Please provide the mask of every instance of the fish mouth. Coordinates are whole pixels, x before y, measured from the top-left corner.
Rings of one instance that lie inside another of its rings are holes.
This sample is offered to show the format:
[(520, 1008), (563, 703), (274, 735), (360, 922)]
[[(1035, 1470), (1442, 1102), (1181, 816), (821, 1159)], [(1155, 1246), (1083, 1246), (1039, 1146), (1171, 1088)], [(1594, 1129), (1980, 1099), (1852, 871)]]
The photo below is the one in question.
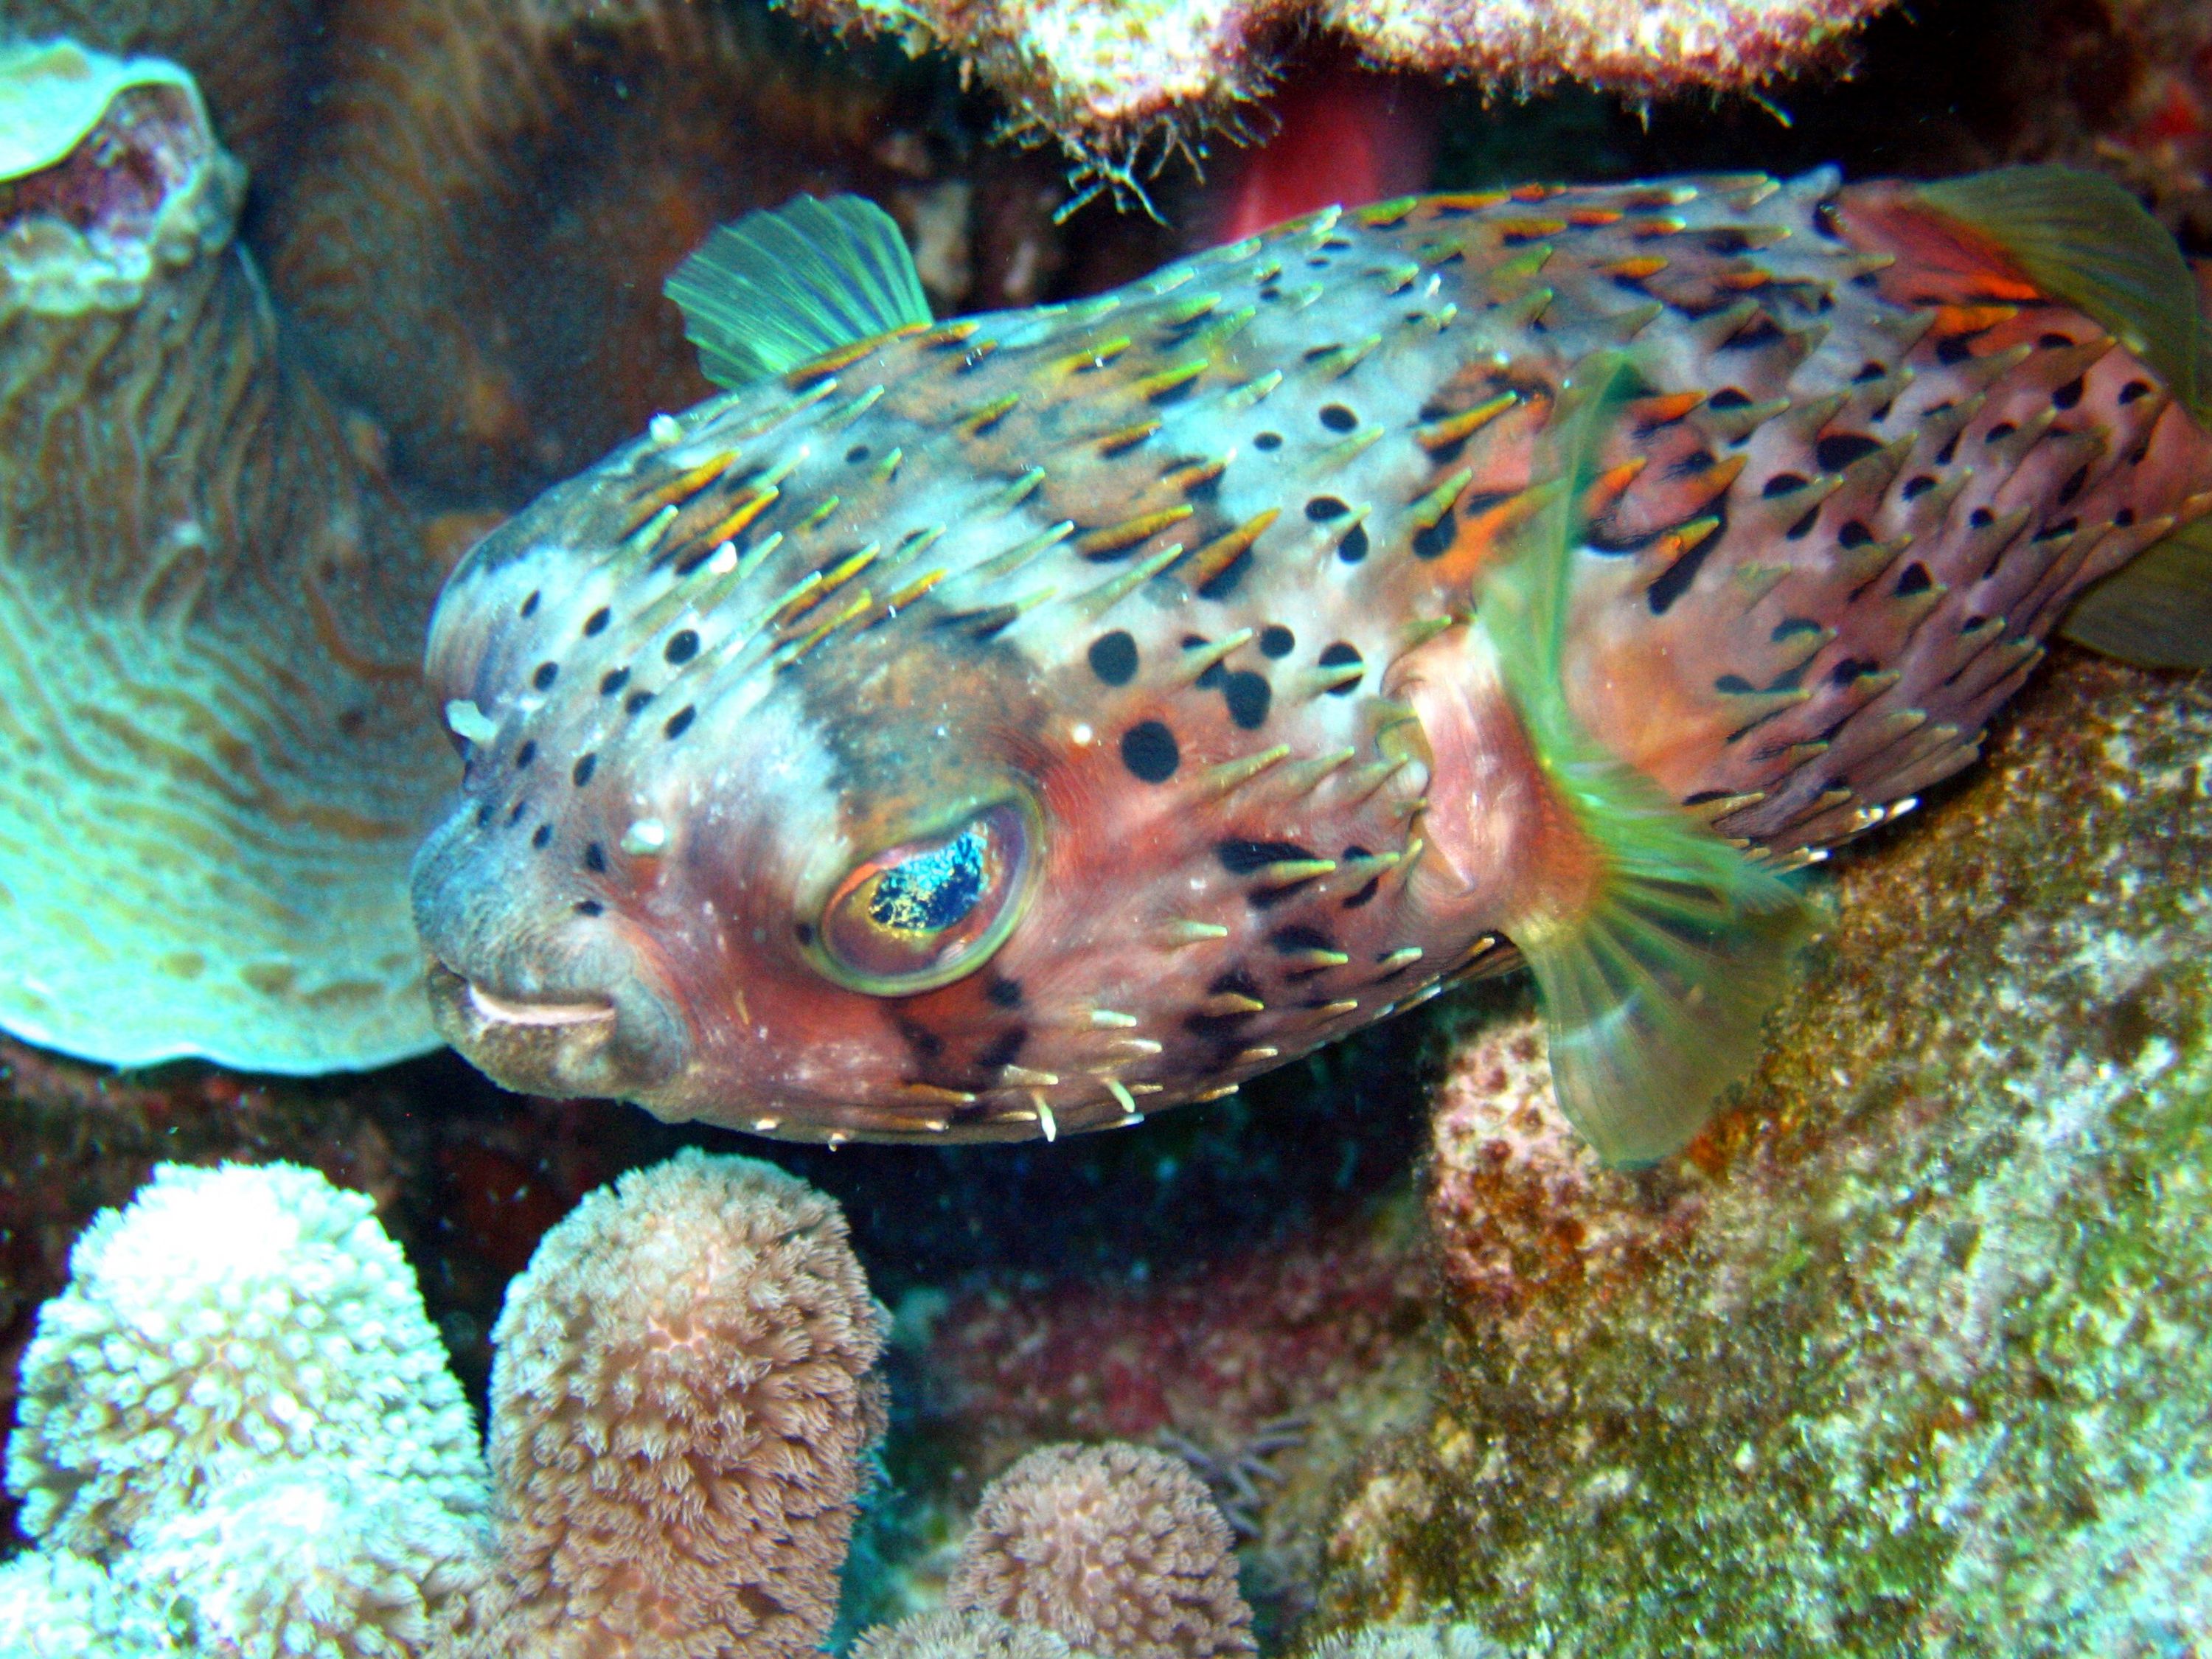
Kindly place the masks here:
[(545, 999), (519, 997), (483, 986), (433, 956), (428, 963), (427, 987), (435, 1023), (442, 1036), (469, 1060), (496, 1082), (514, 1091), (544, 1096), (633, 1098), (667, 1081), (682, 1067), (685, 1046), (680, 1024), (658, 998), (616, 993), (603, 997)]

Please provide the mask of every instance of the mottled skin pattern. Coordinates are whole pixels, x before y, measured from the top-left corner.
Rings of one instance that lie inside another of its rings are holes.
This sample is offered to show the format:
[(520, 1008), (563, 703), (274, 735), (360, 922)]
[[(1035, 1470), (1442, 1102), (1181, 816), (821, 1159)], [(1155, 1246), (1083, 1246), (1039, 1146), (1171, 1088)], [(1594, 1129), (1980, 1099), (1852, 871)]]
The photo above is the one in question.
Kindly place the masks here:
[[(1513, 919), (1574, 904), (1592, 858), (1534, 765), (1471, 608), (1480, 574), (1554, 492), (1543, 433), (1558, 394), (1590, 353), (1625, 351), (1644, 385), (1610, 432), (1577, 563), (1568, 693), (1590, 731), (1757, 855), (1803, 862), (1968, 760), (1988, 713), (2019, 683), (2069, 593), (2207, 506), (2212, 445), (2137, 360), (1891, 188), (1814, 174), (1784, 187), (1755, 177), (1425, 199), (1297, 222), (1081, 305), (910, 330), (694, 410), (547, 496), (479, 547), (447, 589), (433, 633), (433, 682), (483, 710), (463, 801), (417, 862), (416, 902), (445, 1029), (492, 1074), (523, 1088), (625, 1096), (659, 1112), (797, 1138), (1011, 1138), (1114, 1125), (1234, 1085), (1494, 962)], [(1036, 805), (1039, 868), (1026, 915), (986, 966), (934, 991), (881, 998), (838, 987), (811, 963), (804, 939), (830, 889), (854, 863), (1012, 796)]]

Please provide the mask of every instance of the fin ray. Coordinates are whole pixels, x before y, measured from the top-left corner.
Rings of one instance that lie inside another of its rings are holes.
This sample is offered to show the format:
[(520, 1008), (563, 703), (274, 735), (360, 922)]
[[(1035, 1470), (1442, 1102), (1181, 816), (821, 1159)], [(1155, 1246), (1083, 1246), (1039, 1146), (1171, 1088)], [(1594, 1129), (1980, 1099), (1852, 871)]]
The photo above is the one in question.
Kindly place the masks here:
[(821, 199), (802, 195), (776, 209), (760, 210), (719, 228), (671, 274), (663, 289), (684, 315), (687, 336), (698, 348), (703, 373), (727, 390), (781, 373), (858, 341), (933, 319), (913, 259), (896, 223), (877, 204), (853, 195)]
[(2064, 638), (2144, 668), (2212, 669), (2212, 516), (2196, 520), (2144, 550), (2119, 569), (2088, 587), (2072, 605), (2058, 629)]
[(2155, 372), (2201, 422), (2212, 414), (2212, 389), (2200, 379), (2206, 349), (2195, 284), (2179, 246), (2130, 191), (2105, 175), (2058, 165), (2008, 167), (1917, 187), (1917, 195), (1932, 208), (2002, 247), (2036, 285), (2099, 321)]
[(1645, 1164), (1677, 1151), (1702, 1127), (1719, 1091), (1748, 1068), (1757, 1052), (1761, 1020), (1785, 988), (1787, 956), (1803, 930), (1804, 909), (1794, 889), (1685, 812), (1650, 780), (1614, 757), (1582, 727), (1565, 696), (1565, 635), (1582, 501), (1595, 471), (1600, 443), (1626, 397), (1631, 374), (1625, 359), (1610, 356), (1580, 364), (1554, 418), (1559, 472), (1565, 485), (1483, 586), (1476, 615), (1496, 648), (1501, 673), (1549, 781), (1589, 843), (1598, 867), (1592, 890), (1577, 904), (1509, 921), (1507, 932), (1532, 965), (1550, 1033), (1554, 1085), (1562, 1109), (1609, 1164)]

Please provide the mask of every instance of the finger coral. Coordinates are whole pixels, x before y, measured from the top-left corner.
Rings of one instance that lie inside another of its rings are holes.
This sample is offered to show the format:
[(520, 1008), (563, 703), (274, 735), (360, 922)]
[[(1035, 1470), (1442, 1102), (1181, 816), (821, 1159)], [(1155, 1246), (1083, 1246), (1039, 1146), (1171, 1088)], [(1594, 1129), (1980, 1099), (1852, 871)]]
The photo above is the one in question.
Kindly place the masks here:
[[(510, 1291), (496, 1334), (489, 1471), (405, 1264), (362, 1199), (295, 1166), (162, 1167), (129, 1207), (101, 1215), (77, 1245), (71, 1287), (41, 1310), (8, 1471), (39, 1551), (0, 1568), (0, 1656), (109, 1653), (454, 1659), (454, 1656), (679, 1655), (750, 1659), (811, 1653), (830, 1629), (867, 1450), (883, 1430), (882, 1322), (835, 1203), (771, 1165), (690, 1151), (592, 1194), (550, 1231)], [(977, 1650), (978, 1659), (1065, 1659), (1065, 1646), (1036, 1632)]]
[(875, 0), (793, 0), (793, 11), (827, 27), (894, 33), (915, 51), (934, 46), (949, 52), (1012, 105), (1016, 126), (1049, 133), (1085, 168), (1126, 181), (1137, 149), (1157, 135), (1172, 141), (1234, 118), (1236, 109), (1267, 91), (1293, 42), (1309, 38), (1346, 48), (1370, 66), (1439, 76), (1469, 76), (1488, 88), (1527, 93), (1569, 77), (1644, 99), (1701, 88), (1743, 89), (1799, 69), (1840, 63), (1840, 43), (1890, 0), (1007, 0), (888, 5)]
[(0, 49), (0, 1024), (37, 1042), (110, 1062), (139, 1064), (191, 1054), (252, 1069), (298, 1073), (379, 1064), (432, 1047), (404, 878), (407, 854), (453, 769), (414, 665), (437, 574), (393, 505), (372, 489), (319, 394), (277, 358), (276, 321), (246, 257), (229, 243), (245, 181), (216, 143), (191, 77), (161, 60), (115, 58), (65, 44)]
[(589, 1197), (548, 1234), (514, 1284), (495, 1334), (490, 1462), (501, 1494), (498, 1567), (505, 1583), (487, 1652), (557, 1656), (641, 1652), (799, 1658), (817, 1648), (833, 1620), (866, 1449), (884, 1425), (883, 1385), (872, 1373), (885, 1334), (837, 1206), (801, 1181), (761, 1162), (687, 1152)]
[(1200, 1479), (1182, 1460), (1154, 1449), (1113, 1442), (1103, 1446), (1052, 1445), (1032, 1451), (988, 1486), (946, 1593), (949, 1607), (987, 1612), (1054, 1632), (1070, 1644), (1109, 1659), (1203, 1659), (1254, 1651), (1250, 1611), (1238, 1590), (1231, 1531)]

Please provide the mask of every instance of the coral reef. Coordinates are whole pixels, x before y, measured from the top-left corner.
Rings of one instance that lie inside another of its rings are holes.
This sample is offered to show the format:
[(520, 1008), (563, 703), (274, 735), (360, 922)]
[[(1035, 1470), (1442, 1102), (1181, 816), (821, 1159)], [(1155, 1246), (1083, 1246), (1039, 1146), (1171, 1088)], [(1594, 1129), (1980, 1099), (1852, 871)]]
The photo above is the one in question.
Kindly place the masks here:
[(0, 265), (0, 1024), (41, 1043), (122, 1064), (196, 1053), (251, 1069), (298, 1072), (382, 1064), (433, 1045), (404, 885), (407, 858), (453, 769), (414, 665), (437, 574), (404, 519), (362, 474), (329, 409), (276, 355), (276, 321), (244, 255), (229, 244), (243, 178), (215, 143), (190, 77), (159, 60), (119, 60), (64, 46), (7, 48), (0, 92), (12, 133)]
[(1038, 1626), (1017, 1623), (987, 1612), (970, 1610), (915, 1614), (894, 1625), (876, 1626), (862, 1632), (852, 1646), (851, 1659), (1069, 1659), (1073, 1650), (1059, 1635)]
[(42, 1652), (67, 1631), (99, 1632), (128, 1654), (324, 1652), (337, 1656), (606, 1652), (634, 1641), (655, 1652), (804, 1653), (828, 1630), (867, 1444), (881, 1428), (878, 1316), (834, 1204), (770, 1165), (690, 1152), (593, 1196), (557, 1226), (511, 1291), (493, 1391), (491, 1467), (485, 1468), (404, 1262), (361, 1198), (292, 1166), (161, 1169), (131, 1207), (100, 1218), (79, 1244), (73, 1286), (41, 1311), (9, 1470), (40, 1550), (0, 1568), (0, 1653)]
[(796, 14), (833, 29), (891, 33), (913, 51), (946, 50), (1010, 104), (1015, 129), (1050, 135), (1083, 168), (1127, 185), (1139, 150), (1162, 134), (1170, 146), (1192, 142), (1210, 125), (1239, 128), (1239, 111), (1269, 89), (1296, 41), (1310, 35), (1378, 69), (1473, 78), (1486, 88), (1526, 94), (1570, 77), (1642, 99), (1703, 88), (1750, 89), (1783, 74), (1844, 63), (1844, 41), (1889, 0), (1004, 0), (1000, 3), (883, 4), (880, 0), (792, 0)]
[(1947, 1655), (2170, 1654), (2205, 1636), (2212, 1467), (2203, 1431), (2212, 1266), (2201, 1223), (2211, 1109), (2212, 817), (2203, 781), (2212, 711), (2203, 684), (2073, 657), (2031, 691), (1990, 757), (1908, 828), (1836, 861), (1835, 917), (1809, 982), (1778, 1019), (1762, 1071), (1686, 1157), (1641, 1176), (1598, 1169), (1546, 1097), (1534, 1027), (1479, 1006), (1455, 1052), (1435, 1130), (1427, 1206), (1454, 1297), (1438, 1401), (1421, 1421), (1347, 1463), (1320, 1592), (1328, 1625), (1452, 1608), (1509, 1650), (1532, 1641), (1615, 1656), (1848, 1650)]
[[(862, 190), (906, 204), (939, 252), (937, 269), (966, 251), (966, 223), (936, 230), (923, 191), (938, 170), (916, 127), (927, 110), (855, 64), (810, 52), (763, 9), (684, 0), (408, 0), (341, 9), (329, 48), (332, 80), (307, 152), (282, 182), (271, 279), (328, 383), (383, 425), (398, 471), (446, 498), (514, 504), (642, 428), (650, 414), (693, 404), (709, 392), (661, 289), (662, 277), (717, 223), (802, 191)], [(397, 364), (436, 365), (434, 373), (393, 373)]]
[(1231, 1530), (1198, 1478), (1180, 1459), (1156, 1449), (1118, 1443), (1098, 1446), (1051, 1445), (1028, 1454), (987, 1487), (946, 1593), (951, 1608), (994, 1613), (1053, 1631), (1070, 1644), (1109, 1659), (1206, 1659), (1254, 1651), (1250, 1610), (1238, 1591)]
[(489, 1459), (500, 1496), (499, 1593), (484, 1652), (554, 1656), (633, 1651), (800, 1656), (816, 1650), (831, 1625), (866, 1450), (883, 1431), (882, 1322), (836, 1204), (768, 1164), (689, 1152), (591, 1196), (544, 1237), (528, 1269), (513, 1283), (495, 1338)]

